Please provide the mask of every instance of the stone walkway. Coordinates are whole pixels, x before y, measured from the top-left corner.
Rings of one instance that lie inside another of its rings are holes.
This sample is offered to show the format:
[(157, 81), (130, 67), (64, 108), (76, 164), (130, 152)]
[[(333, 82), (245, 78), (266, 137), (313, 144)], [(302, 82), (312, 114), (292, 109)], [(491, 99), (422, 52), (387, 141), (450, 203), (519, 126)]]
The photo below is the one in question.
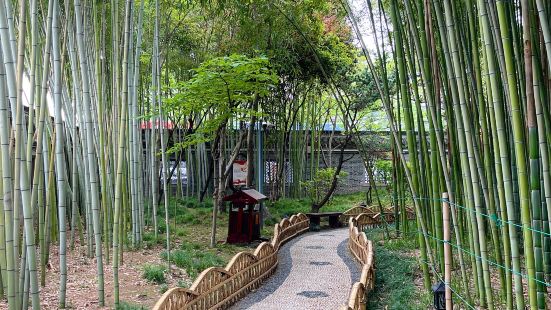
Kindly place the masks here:
[(360, 275), (359, 265), (353, 261), (348, 249), (348, 229), (325, 230), (320, 232), (309, 232), (297, 237), (286, 244), (279, 250), (279, 265), (275, 273), (255, 291), (250, 293), (243, 299), (235, 304), (231, 309), (337, 309), (347, 301), (350, 290), (354, 282), (358, 281)]

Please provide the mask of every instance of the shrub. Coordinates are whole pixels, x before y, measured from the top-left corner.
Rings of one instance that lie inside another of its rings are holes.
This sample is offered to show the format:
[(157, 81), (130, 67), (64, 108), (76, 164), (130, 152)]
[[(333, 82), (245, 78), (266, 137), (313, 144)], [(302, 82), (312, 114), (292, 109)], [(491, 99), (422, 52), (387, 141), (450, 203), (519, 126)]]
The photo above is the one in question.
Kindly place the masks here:
[[(180, 249), (172, 251), (170, 257), (172, 263), (181, 268), (185, 269), (189, 276), (193, 278), (197, 276), (200, 272), (209, 267), (216, 266), (222, 266), (225, 262), (215, 254), (207, 251), (200, 251), (200, 245), (192, 243), (183, 243)], [(166, 252), (162, 252), (161, 257), (166, 260), (167, 256)]]
[(179, 247), (183, 250), (193, 251), (194, 250), (199, 250), (201, 247), (201, 245), (196, 243), (190, 242), (186, 243), (184, 243)]
[(164, 235), (159, 233), (156, 239), (155, 236), (153, 232), (146, 232), (145, 234), (144, 232), (142, 239), (144, 248), (149, 249), (153, 248), (157, 245), (166, 245), (166, 240)]
[[(383, 184), (387, 184), (391, 183), (392, 173), (393, 170), (392, 161), (388, 160), (379, 160), (375, 161), (374, 166), (375, 170), (379, 173), (379, 176), (380, 180), (376, 180), (382, 182)], [(377, 179), (377, 176), (374, 177)]]
[(184, 288), (188, 288), (190, 287), (192, 283), (188, 281), (183, 280), (179, 280), (177, 284), (178, 287)]
[(201, 208), (210, 209), (212, 209), (213, 205), (212, 201), (208, 200), (205, 201), (201, 203)]
[(166, 270), (166, 266), (158, 265), (146, 264), (145, 266), (144, 264), (143, 278), (150, 282), (158, 284), (162, 284), (166, 282), (165, 274)]
[[(315, 205), (319, 204), (323, 198), (330, 189), (333, 181), (333, 178), (336, 172), (336, 169), (331, 167), (332, 168), (318, 169), (315, 174), (311, 180), (300, 183), (305, 189), (307, 194)], [(344, 184), (344, 179), (347, 175), (347, 173), (342, 171), (337, 175), (337, 184)]]
[(158, 230), (158, 234), (164, 234), (166, 231), (166, 225), (165, 221), (159, 221), (159, 222), (157, 226)]
[(185, 229), (177, 229), (175, 232), (175, 234), (179, 237), (183, 237), (187, 235), (187, 233)]

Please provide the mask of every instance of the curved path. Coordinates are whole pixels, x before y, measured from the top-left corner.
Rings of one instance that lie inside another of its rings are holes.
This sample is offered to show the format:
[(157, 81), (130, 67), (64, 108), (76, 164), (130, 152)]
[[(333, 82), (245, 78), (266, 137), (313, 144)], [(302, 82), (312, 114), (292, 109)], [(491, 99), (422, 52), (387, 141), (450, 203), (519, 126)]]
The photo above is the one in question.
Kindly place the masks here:
[(279, 264), (274, 274), (255, 291), (251, 292), (243, 299), (238, 302), (230, 309), (336, 309), (346, 303), (353, 283), (357, 281), (360, 275), (359, 266), (353, 260), (348, 248), (348, 228), (328, 230), (317, 232), (309, 232), (299, 236), (282, 246), (279, 252)]

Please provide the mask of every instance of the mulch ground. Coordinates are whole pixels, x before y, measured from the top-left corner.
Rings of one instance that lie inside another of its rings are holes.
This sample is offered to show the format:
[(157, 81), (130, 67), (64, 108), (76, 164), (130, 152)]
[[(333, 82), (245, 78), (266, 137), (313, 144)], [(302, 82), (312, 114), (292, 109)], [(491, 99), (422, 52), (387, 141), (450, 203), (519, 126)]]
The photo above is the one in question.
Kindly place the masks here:
[[(66, 307), (70, 309), (108, 309), (113, 308), (114, 300), (113, 270), (111, 264), (104, 264), (105, 299), (106, 307), (100, 307), (98, 302), (97, 281), (97, 268), (95, 258), (89, 258), (86, 254), (87, 248), (83, 246), (75, 245), (75, 249), (67, 251), (67, 265), (68, 269)], [(163, 249), (154, 249), (124, 252), (124, 263), (119, 267), (120, 301), (141, 306), (145, 309), (151, 309), (162, 294), (161, 286), (149, 282), (142, 278), (144, 264), (165, 264), (159, 256)], [(46, 278), (46, 286), (40, 288), (40, 296), (42, 309), (57, 309), (58, 301), (59, 275), (59, 259), (57, 246), (52, 246), (50, 253), (50, 263), (47, 267)], [(182, 269), (172, 266), (172, 271), (167, 277), (166, 287), (176, 287), (179, 281), (190, 284), (191, 280)], [(0, 309), (7, 309), (7, 300), (0, 300)]]

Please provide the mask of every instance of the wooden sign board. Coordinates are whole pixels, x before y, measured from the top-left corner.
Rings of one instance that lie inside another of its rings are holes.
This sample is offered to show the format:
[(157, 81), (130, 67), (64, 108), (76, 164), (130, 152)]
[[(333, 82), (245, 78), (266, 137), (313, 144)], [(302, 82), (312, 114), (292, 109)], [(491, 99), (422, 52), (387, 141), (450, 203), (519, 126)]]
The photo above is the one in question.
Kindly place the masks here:
[(244, 186), (246, 185), (247, 173), (247, 161), (245, 160), (235, 160), (233, 164), (233, 185), (236, 186)]

